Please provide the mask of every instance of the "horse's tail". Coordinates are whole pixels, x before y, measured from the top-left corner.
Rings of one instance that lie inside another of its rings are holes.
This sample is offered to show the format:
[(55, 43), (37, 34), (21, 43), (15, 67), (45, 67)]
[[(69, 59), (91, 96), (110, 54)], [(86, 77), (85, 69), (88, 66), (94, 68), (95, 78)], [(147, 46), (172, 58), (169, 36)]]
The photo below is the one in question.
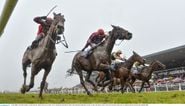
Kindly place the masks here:
[(74, 74), (75, 69), (73, 65), (73, 62), (71, 68), (67, 70), (67, 76), (72, 76), (73, 72)]
[(77, 62), (76, 55), (75, 55), (72, 62), (71, 67), (71, 68), (67, 70), (67, 76), (72, 76), (72, 74), (75, 74), (76, 67), (75, 69), (76, 66), (75, 66)]

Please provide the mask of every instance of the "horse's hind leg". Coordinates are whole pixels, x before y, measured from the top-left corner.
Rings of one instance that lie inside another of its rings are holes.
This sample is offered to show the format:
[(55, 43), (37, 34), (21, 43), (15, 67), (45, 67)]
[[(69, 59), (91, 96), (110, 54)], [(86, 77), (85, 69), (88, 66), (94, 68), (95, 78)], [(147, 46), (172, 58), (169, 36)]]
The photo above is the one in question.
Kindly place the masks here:
[[(126, 82), (126, 85), (129, 86), (130, 90), (134, 93), (135, 93), (135, 89), (134, 88), (130, 82)], [(124, 90), (125, 90), (125, 89), (124, 88)]]
[(40, 85), (40, 90), (39, 97), (42, 98), (42, 93), (45, 86), (46, 80), (47, 77), (51, 69), (51, 67), (50, 67), (46, 69), (45, 70), (42, 81)]
[(85, 80), (91, 84), (94, 88), (95, 91), (99, 91), (97, 89), (97, 86), (90, 80), (90, 76), (92, 72), (88, 72), (86, 77)]

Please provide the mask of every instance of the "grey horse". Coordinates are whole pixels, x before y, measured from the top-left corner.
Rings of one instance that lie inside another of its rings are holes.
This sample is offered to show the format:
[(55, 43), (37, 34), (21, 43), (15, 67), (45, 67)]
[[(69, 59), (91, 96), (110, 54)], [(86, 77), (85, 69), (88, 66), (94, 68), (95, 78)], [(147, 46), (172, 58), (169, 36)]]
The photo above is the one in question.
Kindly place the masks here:
[[(28, 47), (23, 56), (22, 62), (23, 74), (24, 78), (24, 82), (21, 89), (21, 93), (23, 93), (28, 92), (32, 87), (33, 89), (34, 83), (35, 74), (36, 75), (42, 70), (40, 69), (44, 69), (44, 73), (40, 86), (40, 90), (39, 97), (43, 98), (42, 97), (42, 95), (43, 89), (45, 85), (46, 79), (52, 67), (52, 65), (56, 57), (56, 47), (55, 47), (57, 39), (57, 35), (62, 34), (63, 34), (64, 30), (64, 21), (65, 23), (64, 15), (54, 13), (54, 19), (49, 29), (47, 34), (40, 42), (37, 48), (31, 49), (29, 49)], [(27, 70), (26, 72), (27, 67), (31, 64), (31, 76), (29, 85), (26, 85)]]
[(116, 26), (112, 25), (113, 28), (112, 31), (109, 32), (109, 37), (108, 35), (104, 41), (105, 42), (100, 43), (94, 50), (93, 48), (93, 53), (87, 58), (83, 56), (83, 52), (81, 51), (76, 54), (73, 59), (72, 64), (72, 68), (70, 72), (68, 73), (73, 74), (75, 69), (78, 75), (79, 75), (80, 81), (80, 82), (86, 91), (88, 95), (92, 95), (91, 94), (84, 83), (82, 70), (86, 71), (87, 73), (86, 78), (85, 78), (87, 82), (89, 82), (92, 86), (93, 84), (94, 90), (98, 91), (97, 90), (97, 86), (90, 80), (90, 76), (93, 70), (94, 71), (101, 71), (105, 70), (109, 71), (110, 70), (111, 58), (111, 53), (115, 43), (117, 39), (122, 40), (130, 40), (132, 37), (132, 33), (131, 33), (124, 29), (118, 26)]

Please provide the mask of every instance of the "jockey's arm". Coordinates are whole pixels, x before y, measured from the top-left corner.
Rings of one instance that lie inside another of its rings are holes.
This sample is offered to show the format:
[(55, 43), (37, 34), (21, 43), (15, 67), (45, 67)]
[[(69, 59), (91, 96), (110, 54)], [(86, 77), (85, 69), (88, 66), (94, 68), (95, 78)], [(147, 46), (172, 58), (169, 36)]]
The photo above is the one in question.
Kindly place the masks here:
[(43, 17), (36, 17), (34, 18), (34, 22), (35, 22), (42, 25), (46, 25), (46, 22), (45, 21), (47, 17), (45, 16), (41, 16)]

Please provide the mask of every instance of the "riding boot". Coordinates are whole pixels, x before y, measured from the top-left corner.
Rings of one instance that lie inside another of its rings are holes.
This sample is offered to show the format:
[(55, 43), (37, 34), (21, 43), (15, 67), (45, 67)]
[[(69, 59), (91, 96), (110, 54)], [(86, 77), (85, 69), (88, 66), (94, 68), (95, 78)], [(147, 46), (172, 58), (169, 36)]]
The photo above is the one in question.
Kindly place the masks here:
[(96, 45), (94, 46), (92, 46), (87, 52), (86, 58), (87, 58), (92, 54), (94, 49), (98, 46)]
[(87, 50), (86, 58), (88, 58), (92, 53), (93, 52), (91, 48), (88, 52)]
[(31, 49), (32, 49), (37, 47), (40, 41), (43, 37), (40, 36), (38, 37), (33, 41), (31, 47), (30, 45)]

